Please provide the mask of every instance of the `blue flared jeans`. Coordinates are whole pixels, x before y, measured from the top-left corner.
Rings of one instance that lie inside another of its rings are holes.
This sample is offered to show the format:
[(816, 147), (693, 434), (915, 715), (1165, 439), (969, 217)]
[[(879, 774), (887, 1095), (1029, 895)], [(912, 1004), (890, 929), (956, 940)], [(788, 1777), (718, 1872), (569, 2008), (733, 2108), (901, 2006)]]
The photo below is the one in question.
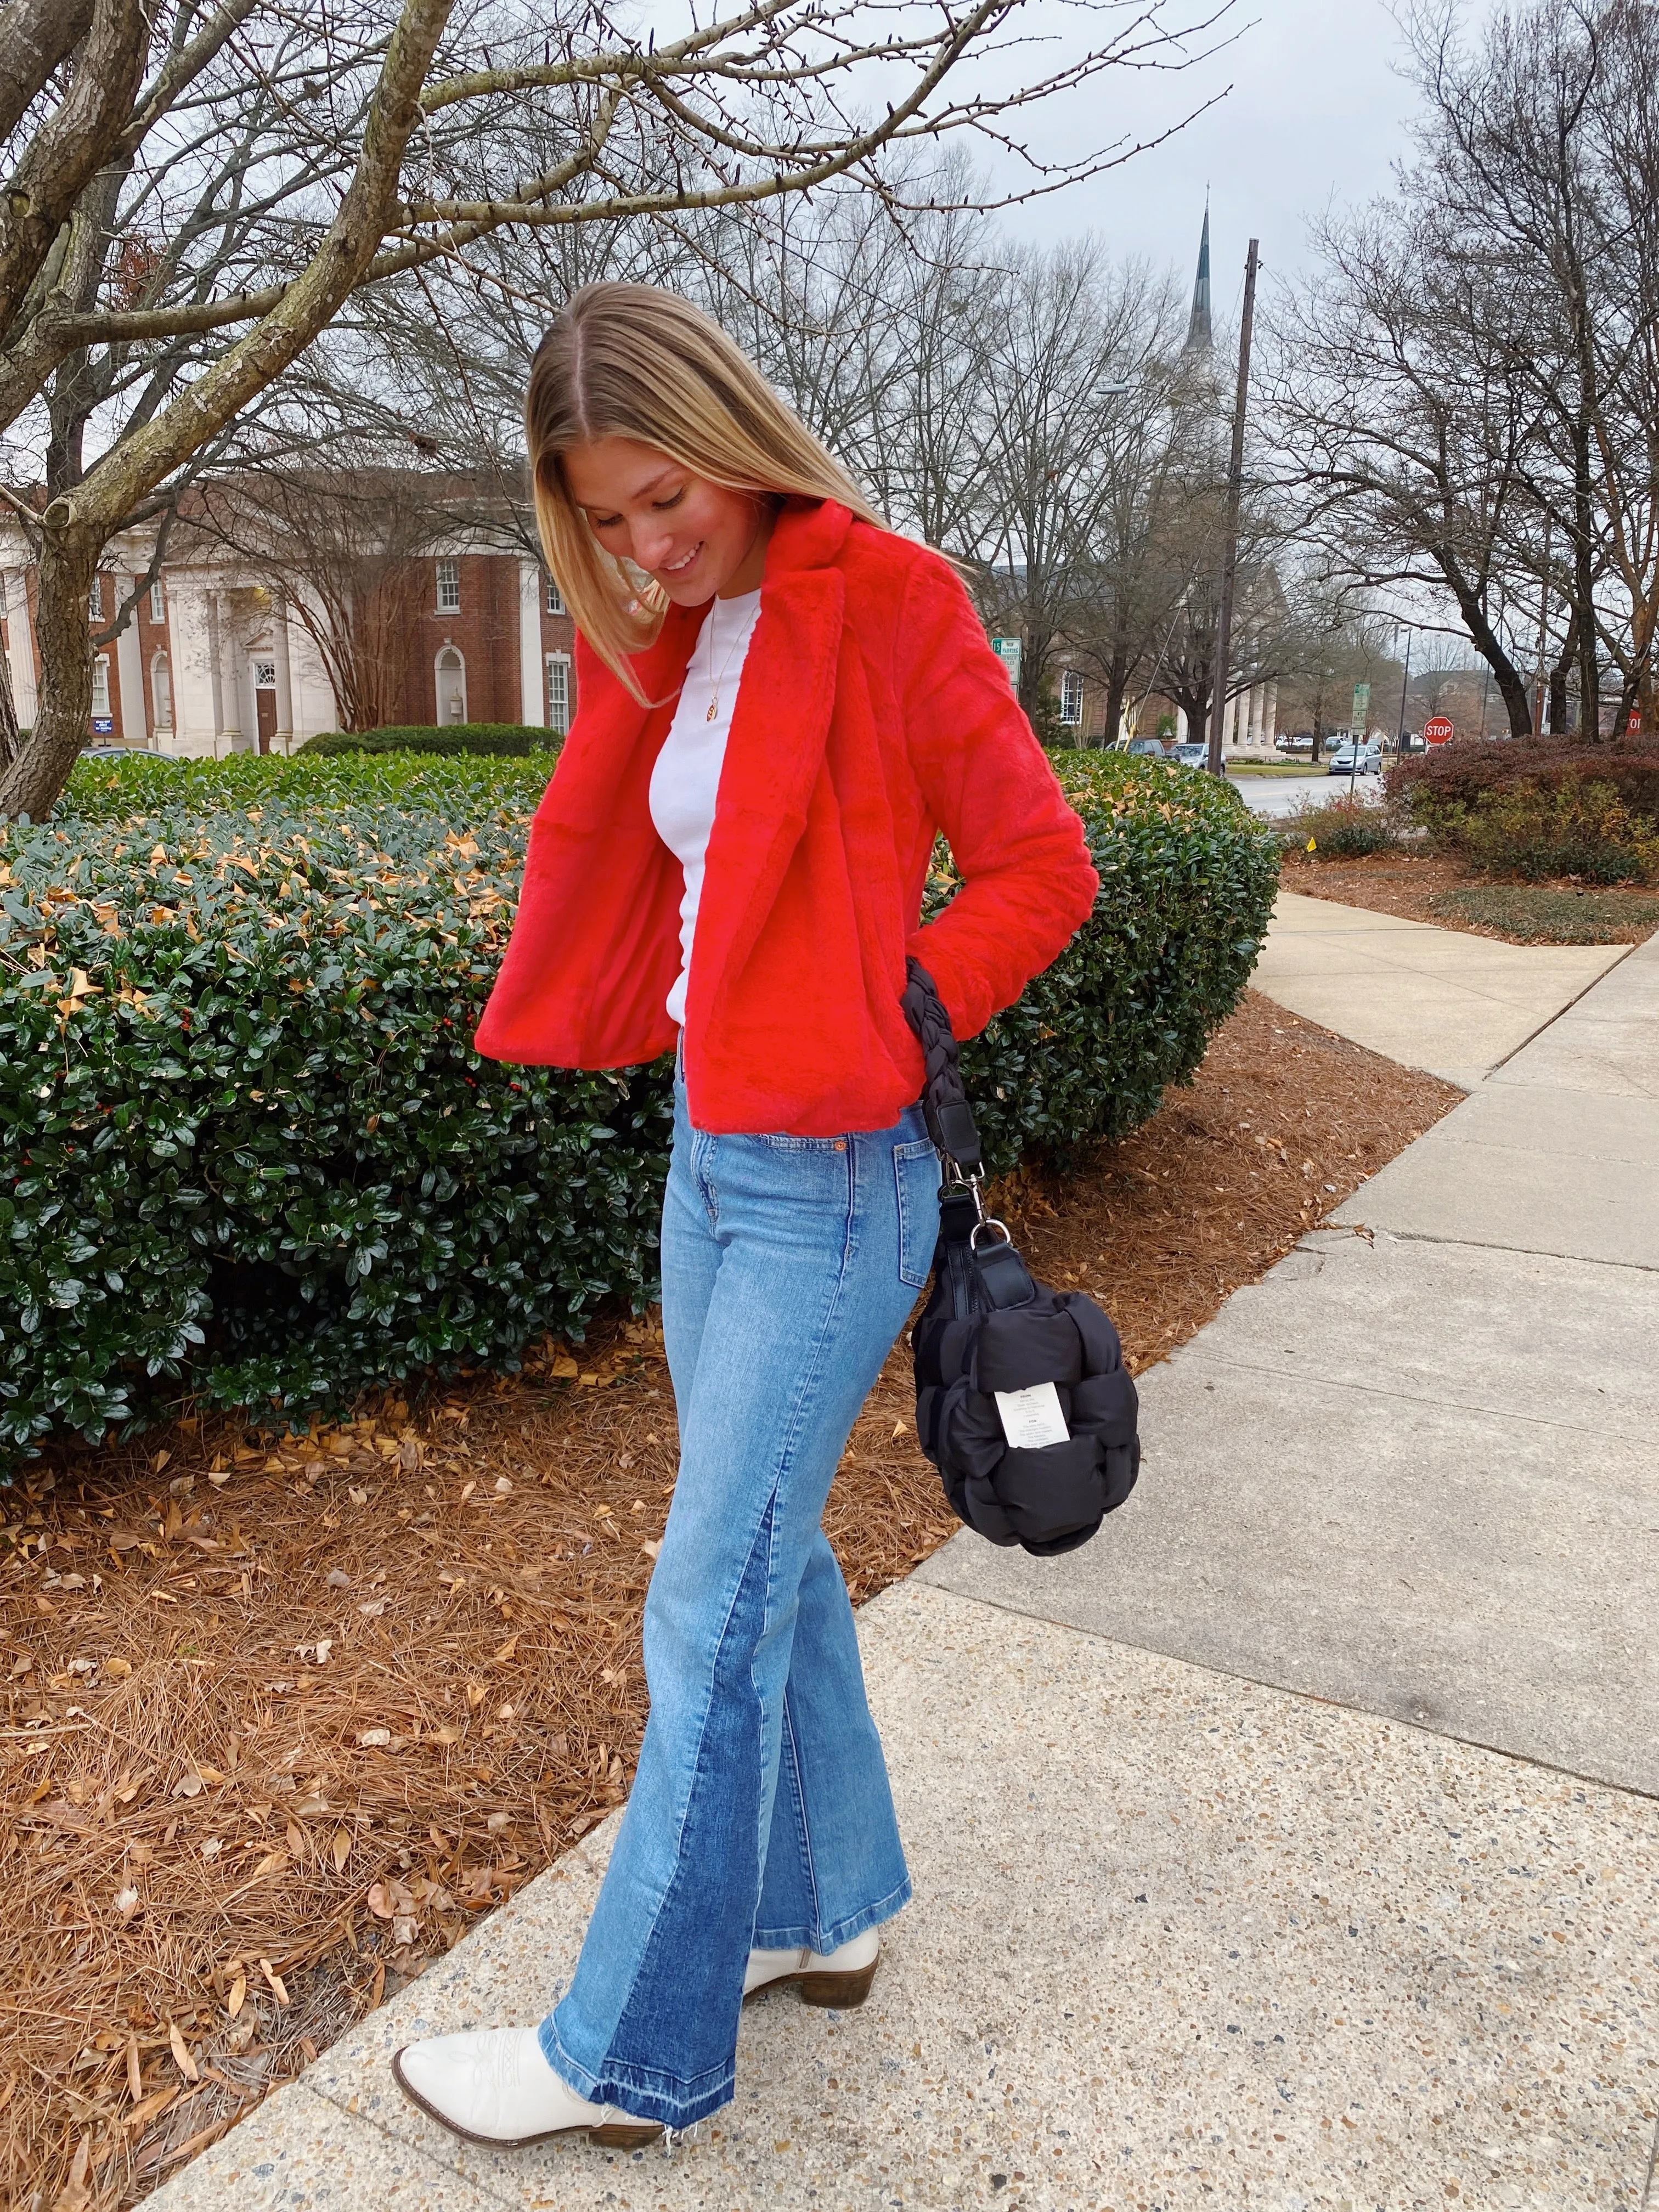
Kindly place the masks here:
[(879, 1741), (866, 1699), (851, 1605), (820, 1517), (848, 1433), (928, 1273), (938, 1230), (939, 1163), (917, 1106), (889, 1129), (826, 1139), (702, 1133), (690, 1126), (683, 1084), (677, 1083), (675, 1133), (662, 1221), (663, 1318), (682, 1445), (677, 1487), (646, 1602), (642, 1652), (651, 1708), (636, 1776), (571, 1987), (538, 2031), (549, 2063), (580, 2094), (676, 2127), (688, 2125), (732, 2100), (744, 1972), (750, 1948), (833, 1949), (900, 1910), (910, 1890)]

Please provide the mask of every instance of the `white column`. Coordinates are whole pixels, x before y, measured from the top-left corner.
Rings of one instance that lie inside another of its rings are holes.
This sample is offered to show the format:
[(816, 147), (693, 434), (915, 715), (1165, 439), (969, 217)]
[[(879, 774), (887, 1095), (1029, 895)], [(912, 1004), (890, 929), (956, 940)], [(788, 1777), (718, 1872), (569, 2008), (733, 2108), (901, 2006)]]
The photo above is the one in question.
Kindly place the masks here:
[(294, 732), (292, 675), (290, 664), (287, 601), (281, 594), (275, 595), (272, 608), (273, 648), (276, 678), (276, 726), (272, 740), (273, 748), (287, 754), (292, 751)]
[(1272, 749), (1277, 736), (1277, 705), (1278, 684), (1276, 679), (1268, 682), (1264, 687), (1261, 741), (1266, 747)]
[(6, 608), (14, 702), (20, 726), (32, 728), (39, 712), (33, 633), (28, 601), (27, 569), (18, 568), (5, 571)]
[(327, 670), (313, 635), (297, 613), (290, 616), (288, 631), (294, 739), (296, 744), (325, 731), (338, 729), (342, 719)]
[(1251, 748), (1257, 748), (1261, 744), (1263, 709), (1265, 702), (1264, 688), (1259, 684), (1251, 687), (1249, 697), (1249, 744)]
[(1237, 743), (1239, 706), (1239, 696), (1236, 692), (1225, 703), (1223, 720), (1223, 749), (1236, 747)]
[(212, 598), (192, 580), (187, 583), (175, 572), (167, 581), (167, 645), (173, 693), (173, 751), (179, 756), (211, 757), (216, 753), (219, 723), (216, 648), (216, 633)]
[[(138, 629), (138, 611), (136, 605), (116, 642), (116, 659), (124, 743), (129, 745), (147, 746), (150, 739)], [(113, 580), (118, 607), (134, 589), (134, 580), (127, 574), (118, 574)]]
[(521, 698), (521, 720), (527, 726), (543, 726), (547, 721), (545, 684), (541, 641), (541, 572), (538, 562), (522, 559), (519, 564), (520, 657)]
[(215, 594), (217, 623), (220, 735), (226, 752), (243, 750), (243, 722), (238, 625), (233, 611), (222, 595)]
[(1188, 726), (1188, 717), (1185, 709), (1177, 706), (1176, 718), (1176, 743), (1183, 743), (1187, 741)]

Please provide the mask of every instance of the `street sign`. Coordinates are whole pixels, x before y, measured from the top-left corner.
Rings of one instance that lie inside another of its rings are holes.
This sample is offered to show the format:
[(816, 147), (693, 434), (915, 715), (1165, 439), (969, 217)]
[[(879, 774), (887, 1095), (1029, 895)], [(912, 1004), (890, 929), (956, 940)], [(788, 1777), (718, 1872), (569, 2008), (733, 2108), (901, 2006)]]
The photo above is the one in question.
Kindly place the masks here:
[(994, 651), (1002, 661), (1008, 675), (1012, 688), (1018, 693), (1021, 678), (1023, 653), (1021, 639), (1018, 637), (993, 637), (990, 641)]
[(1631, 707), (1627, 718), (1627, 732), (1632, 734), (1640, 733), (1642, 722), (1642, 712), (1640, 705)]
[(1371, 686), (1369, 682), (1358, 682), (1353, 687), (1352, 717), (1350, 727), (1355, 742), (1363, 742), (1367, 733)]
[(1451, 741), (1455, 734), (1455, 726), (1450, 718), (1442, 715), (1431, 716), (1425, 724), (1423, 734), (1425, 744), (1431, 746), (1443, 744)]
[(94, 716), (92, 720), (92, 730), (94, 735), (112, 735), (112, 717), (102, 717)]

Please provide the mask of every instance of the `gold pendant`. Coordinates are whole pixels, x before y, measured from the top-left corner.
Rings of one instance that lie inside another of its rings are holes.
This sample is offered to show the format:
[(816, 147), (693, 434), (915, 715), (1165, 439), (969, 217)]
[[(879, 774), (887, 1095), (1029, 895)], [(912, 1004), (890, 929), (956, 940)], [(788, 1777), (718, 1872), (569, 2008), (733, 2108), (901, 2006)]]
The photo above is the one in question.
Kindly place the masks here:
[(705, 717), (706, 722), (712, 722), (715, 720), (718, 711), (718, 696), (712, 696)]

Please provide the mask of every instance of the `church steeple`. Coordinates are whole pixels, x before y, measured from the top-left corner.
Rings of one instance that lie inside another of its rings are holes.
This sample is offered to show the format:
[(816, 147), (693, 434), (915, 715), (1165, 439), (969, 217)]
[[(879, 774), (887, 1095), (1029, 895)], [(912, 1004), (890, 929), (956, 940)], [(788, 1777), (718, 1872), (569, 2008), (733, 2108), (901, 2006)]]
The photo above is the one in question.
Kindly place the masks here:
[(1209, 351), (1212, 343), (1211, 300), (1210, 234), (1209, 206), (1206, 199), (1188, 331), (1186, 343), (1188, 350)]

